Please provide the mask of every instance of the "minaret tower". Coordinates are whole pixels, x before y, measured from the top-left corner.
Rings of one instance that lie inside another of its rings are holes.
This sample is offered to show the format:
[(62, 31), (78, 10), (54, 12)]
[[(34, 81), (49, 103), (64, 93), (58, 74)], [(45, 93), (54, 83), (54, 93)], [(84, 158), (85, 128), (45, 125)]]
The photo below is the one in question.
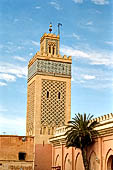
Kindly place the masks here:
[(34, 56), (29, 62), (28, 67), (28, 77), (27, 100), (27, 114), (26, 131), (26, 135), (31, 135), (35, 137), (35, 143), (40, 144), (44, 143), (48, 143), (48, 139), (53, 135), (54, 131), (56, 128), (65, 124), (70, 120), (71, 113), (71, 62), (72, 64), (71, 56), (67, 57), (66, 55), (62, 56), (59, 53), (59, 39), (60, 39), (59, 35), (52, 34), (52, 26), (50, 23), (49, 33), (44, 33), (40, 40), (40, 52), (37, 52)]

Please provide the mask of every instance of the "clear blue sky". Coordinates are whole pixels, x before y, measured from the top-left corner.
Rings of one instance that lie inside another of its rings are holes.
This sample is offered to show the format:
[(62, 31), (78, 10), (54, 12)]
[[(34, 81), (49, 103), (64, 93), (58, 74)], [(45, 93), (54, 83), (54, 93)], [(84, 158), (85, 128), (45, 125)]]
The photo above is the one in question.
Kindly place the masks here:
[(16, 134), (25, 135), (25, 129), (26, 108), (27, 98), (27, 64), (30, 59), (40, 48), (40, 37), (46, 32), (48, 32), (49, 23), (52, 22), (53, 28), (53, 33), (57, 34), (57, 24), (62, 22), (60, 44), (60, 51), (62, 55), (71, 55), (73, 60), (72, 67), (72, 92), (71, 113), (73, 118), (75, 113), (85, 113), (83, 112), (94, 114), (95, 117), (113, 112), (113, 0), (0, 0), (0, 135), (7, 131), (7, 134)]

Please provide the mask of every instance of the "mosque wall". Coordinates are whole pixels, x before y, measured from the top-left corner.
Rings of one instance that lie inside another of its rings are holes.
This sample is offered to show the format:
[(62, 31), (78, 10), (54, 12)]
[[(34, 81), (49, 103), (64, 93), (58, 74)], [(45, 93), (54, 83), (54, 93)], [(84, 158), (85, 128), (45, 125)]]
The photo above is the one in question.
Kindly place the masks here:
[[(88, 147), (88, 155), (87, 155), (89, 162), (90, 170), (112, 170), (113, 166), (113, 135), (108, 135), (110, 136), (105, 136), (95, 139), (95, 141), (92, 145)], [(75, 148), (67, 148), (66, 149), (65, 144), (58, 146), (53, 146), (53, 158), (52, 167), (55, 167), (60, 166), (61, 168), (61, 170), (84, 170), (82, 158), (81, 152), (79, 149)]]
[(50, 144), (46, 144), (42, 143), (44, 144), (36, 144), (35, 147), (35, 159), (34, 170), (51, 170), (52, 162), (52, 145)]
[[(112, 170), (113, 168), (113, 115), (111, 112), (111, 114), (103, 116), (102, 115), (99, 119), (97, 118), (100, 123), (96, 128), (98, 131), (100, 135), (96, 138), (94, 138), (94, 142), (87, 148), (87, 158), (89, 162), (89, 164), (90, 170)], [(61, 170), (84, 170), (82, 157), (81, 152), (79, 149), (75, 148), (66, 148), (65, 145), (65, 126), (63, 127), (57, 128), (56, 133), (53, 138), (49, 139), (52, 144), (52, 167), (54, 167), (53, 169), (58, 166), (60, 166)]]
[(17, 136), (11, 135), (0, 135), (0, 170), (32, 170), (33, 168), (34, 148), (34, 138), (32, 137)]

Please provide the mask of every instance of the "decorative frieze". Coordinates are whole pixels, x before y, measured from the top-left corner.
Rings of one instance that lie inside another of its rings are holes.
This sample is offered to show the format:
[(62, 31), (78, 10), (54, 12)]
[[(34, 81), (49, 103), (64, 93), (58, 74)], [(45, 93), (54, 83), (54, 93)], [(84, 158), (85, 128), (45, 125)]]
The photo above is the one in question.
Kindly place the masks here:
[(32, 77), (37, 71), (37, 59), (28, 69), (28, 79)]
[(69, 63), (55, 62), (57, 61), (43, 60), (38, 59), (29, 67), (28, 72), (28, 79), (29, 79), (34, 75), (40, 73), (38, 74), (43, 73), (41, 74), (46, 73), (48, 73), (49, 76), (49, 74), (51, 75), (53, 74), (54, 76), (57, 75), (55, 76), (59, 75), (64, 77), (65, 76), (71, 77), (71, 64)]

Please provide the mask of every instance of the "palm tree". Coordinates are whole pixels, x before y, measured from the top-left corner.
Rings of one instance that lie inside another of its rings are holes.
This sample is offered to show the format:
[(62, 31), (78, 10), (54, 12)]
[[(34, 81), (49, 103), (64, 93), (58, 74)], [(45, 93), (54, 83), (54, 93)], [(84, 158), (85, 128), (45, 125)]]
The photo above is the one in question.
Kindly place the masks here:
[(88, 114), (88, 116), (86, 116), (85, 112), (84, 114), (84, 115), (77, 113), (79, 114), (75, 114), (75, 118), (72, 119), (72, 121), (69, 121), (67, 126), (66, 128), (67, 130), (65, 134), (66, 136), (66, 147), (73, 147), (81, 149), (81, 150), (83, 161), (84, 166), (85, 170), (89, 170), (89, 163), (87, 157), (87, 146), (91, 144), (93, 141), (93, 136), (97, 136), (98, 134), (98, 132), (94, 129), (97, 125), (98, 124), (97, 121), (91, 121), (91, 120), (93, 117), (93, 115)]

